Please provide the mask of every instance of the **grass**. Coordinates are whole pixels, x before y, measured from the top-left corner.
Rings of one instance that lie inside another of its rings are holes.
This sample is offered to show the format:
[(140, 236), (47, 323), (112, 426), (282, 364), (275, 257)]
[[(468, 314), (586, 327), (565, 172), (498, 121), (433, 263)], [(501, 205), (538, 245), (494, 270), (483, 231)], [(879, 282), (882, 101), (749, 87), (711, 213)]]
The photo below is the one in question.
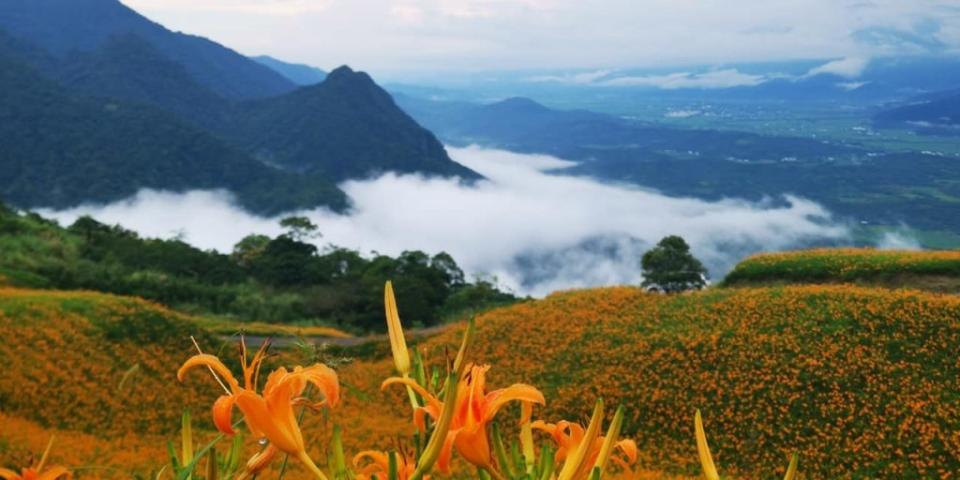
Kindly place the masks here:
[[(625, 430), (649, 457), (643, 465), (671, 473), (697, 475), (692, 418), (695, 409), (701, 409), (722, 470), (736, 478), (782, 477), (790, 452), (800, 452), (802, 470), (810, 478), (929, 478), (948, 476), (959, 470), (960, 406), (955, 399), (960, 387), (960, 369), (955, 350), (960, 341), (960, 298), (914, 291), (838, 286), (792, 286), (765, 288), (723, 289), (677, 296), (650, 295), (635, 288), (614, 288), (559, 293), (540, 301), (491, 312), (480, 317), (475, 359), (493, 365), (490, 382), (499, 386), (522, 381), (541, 387), (549, 401), (541, 416), (583, 420), (594, 398), (601, 395), (611, 405), (622, 403), (629, 408)], [(455, 331), (426, 344), (435, 355), (457, 340)]]
[(353, 338), (352, 334), (336, 328), (322, 325), (295, 325), (260, 322), (243, 322), (216, 317), (201, 317), (198, 321), (208, 332), (219, 335), (232, 335), (241, 334), (264, 337), (313, 337), (336, 338)]
[(723, 284), (727, 286), (752, 285), (767, 283), (784, 284), (807, 283), (833, 283), (852, 282), (899, 288), (903, 287), (931, 289), (937, 291), (960, 292), (960, 251), (917, 251), (844, 248), (840, 249), (819, 249), (788, 252), (759, 254), (742, 261), (725, 278)]
[[(572, 291), (479, 314), (471, 360), (491, 364), (490, 389), (521, 382), (541, 388), (549, 402), (534, 413), (539, 419), (584, 421), (596, 397), (628, 407), (624, 433), (639, 443), (645, 479), (699, 475), (693, 436), (693, 411), (699, 407), (721, 472), (734, 478), (782, 477), (790, 452), (799, 452), (805, 478), (945, 478), (960, 470), (960, 367), (955, 352), (960, 340), (960, 297), (925, 292), (838, 285), (780, 286), (721, 288), (675, 296), (655, 295), (627, 287)], [(188, 337), (195, 336), (205, 351), (221, 355), (236, 372), (236, 347), (217, 338), (250, 324), (225, 323), (217, 318), (192, 318), (142, 300), (97, 293), (0, 288), (0, 335), (11, 340), (0, 344), (0, 466), (27, 464), (52, 433), (62, 441), (52, 460), (81, 467), (78, 478), (151, 478), (164, 462), (165, 441), (173, 438), (184, 407), (194, 411), (199, 436), (212, 432), (208, 411), (220, 388), (200, 371), (179, 384), (173, 374), (194, 351)], [(414, 431), (403, 389), (380, 390), (381, 381), (394, 373), (386, 339), (354, 347), (311, 351), (294, 348), (273, 352), (265, 368), (353, 358), (337, 366), (344, 392), (343, 403), (329, 416), (307, 415), (304, 426), (313, 458), (324, 458), (332, 424), (341, 425), (348, 454), (370, 448), (389, 448)], [(772, 271), (791, 272), (798, 263), (814, 272), (875, 277), (878, 272), (906, 272), (930, 280), (960, 262), (949, 252), (930, 253), (841, 250), (783, 254), (778, 262), (764, 256), (747, 260)], [(443, 368), (459, 340), (460, 326), (410, 344), (432, 365)], [(136, 376), (121, 390), (119, 378), (135, 364)], [(829, 281), (801, 269), (796, 278)], [(304, 478), (296, 467), (287, 478)], [(281, 334), (271, 324), (262, 333)], [(517, 412), (504, 411), (505, 423)]]

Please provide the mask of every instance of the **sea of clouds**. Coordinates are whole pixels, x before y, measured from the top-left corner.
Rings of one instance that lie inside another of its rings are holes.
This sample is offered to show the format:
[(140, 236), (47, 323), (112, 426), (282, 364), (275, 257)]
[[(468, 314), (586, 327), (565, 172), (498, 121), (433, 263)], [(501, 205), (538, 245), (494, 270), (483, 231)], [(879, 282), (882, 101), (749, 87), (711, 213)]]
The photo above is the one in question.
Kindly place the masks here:
[[(757, 203), (733, 199), (712, 202), (688, 198), (677, 198), (629, 185), (604, 183), (588, 178), (563, 175), (563, 169), (573, 164), (553, 157), (470, 147), (448, 149), (453, 159), (482, 174), (487, 179), (469, 186), (455, 180), (389, 173), (375, 178), (342, 183), (354, 206), (345, 216), (321, 209), (294, 213), (310, 217), (324, 235), (316, 243), (394, 255), (406, 250), (450, 253), (469, 275), (495, 276), (500, 284), (522, 294), (541, 296), (558, 289), (617, 284), (636, 284), (642, 280), (639, 264), (641, 255), (665, 235), (682, 235), (717, 278), (744, 256), (759, 251), (849, 241), (849, 230), (815, 202), (793, 197)], [(67, 210), (39, 212), (68, 225), (81, 215), (90, 215), (103, 222), (122, 225), (145, 236), (166, 238), (177, 236), (198, 247), (228, 252), (237, 241), (250, 233), (280, 234), (279, 219), (254, 216), (236, 207), (230, 194), (222, 191), (196, 191), (179, 193), (145, 190), (126, 200), (106, 205), (84, 205)]]

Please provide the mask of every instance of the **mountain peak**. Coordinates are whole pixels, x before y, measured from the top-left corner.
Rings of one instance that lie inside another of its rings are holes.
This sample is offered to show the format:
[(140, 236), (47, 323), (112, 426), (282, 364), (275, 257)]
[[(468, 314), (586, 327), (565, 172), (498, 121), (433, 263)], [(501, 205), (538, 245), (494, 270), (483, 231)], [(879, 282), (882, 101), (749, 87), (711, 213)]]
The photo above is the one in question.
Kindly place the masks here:
[(479, 175), (452, 160), (436, 137), (418, 124), (397, 106), (390, 94), (379, 86), (367, 73), (355, 71), (346, 65), (330, 71), (324, 83), (301, 88), (289, 94), (244, 103), (235, 118), (238, 126), (237, 135), (243, 145), (274, 164), (293, 171), (319, 172), (338, 181), (354, 178), (361, 178), (387, 171), (445, 176), (458, 176), (465, 179), (478, 179)]
[(338, 83), (352, 83), (356, 82), (371, 85), (375, 84), (372, 78), (364, 72), (360, 71), (356, 71), (346, 65), (343, 65), (330, 72), (327, 77), (326, 82), (337, 84)]
[(266, 55), (261, 55), (249, 58), (279, 73), (291, 81), (300, 86), (308, 86), (317, 84), (323, 82), (329, 73), (321, 69), (310, 65), (298, 63), (291, 63)]
[(356, 73), (352, 68), (347, 65), (343, 65), (338, 67), (329, 73), (331, 77), (344, 75), (351, 75)]
[(496, 111), (505, 112), (535, 113), (550, 112), (549, 108), (527, 97), (512, 97), (495, 103), (487, 105), (487, 109)]

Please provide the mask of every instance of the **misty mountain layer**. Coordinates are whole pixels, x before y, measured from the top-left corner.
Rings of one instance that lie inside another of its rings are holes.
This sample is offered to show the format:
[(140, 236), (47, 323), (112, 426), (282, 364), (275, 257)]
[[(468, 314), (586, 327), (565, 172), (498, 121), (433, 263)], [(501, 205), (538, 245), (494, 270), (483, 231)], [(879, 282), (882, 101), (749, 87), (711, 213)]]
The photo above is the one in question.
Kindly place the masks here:
[(451, 160), (438, 140), (397, 107), (390, 96), (367, 75), (340, 67), (320, 83), (301, 88), (276, 71), (209, 40), (168, 31), (114, 0), (10, 0), (0, 5), (0, 46), (5, 67), (3, 112), (10, 145), (3, 152), (2, 198), (23, 207), (63, 206), (120, 199), (143, 187), (172, 190), (224, 188), (236, 194), (243, 205), (257, 212), (273, 212), (324, 205), (339, 211), (348, 205), (336, 182), (391, 171), (476, 179), (480, 176)]

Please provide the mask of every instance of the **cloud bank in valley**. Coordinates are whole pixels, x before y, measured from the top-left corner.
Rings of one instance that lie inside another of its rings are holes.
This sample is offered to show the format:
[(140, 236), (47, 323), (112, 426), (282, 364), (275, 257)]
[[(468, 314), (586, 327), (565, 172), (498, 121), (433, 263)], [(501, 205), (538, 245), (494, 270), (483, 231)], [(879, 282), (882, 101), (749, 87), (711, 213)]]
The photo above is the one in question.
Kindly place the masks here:
[[(347, 182), (341, 185), (355, 203), (350, 215), (338, 215), (324, 209), (302, 212), (319, 225), (323, 243), (393, 255), (405, 250), (448, 251), (469, 274), (495, 275), (502, 284), (524, 294), (543, 295), (557, 289), (640, 282), (640, 255), (665, 235), (680, 234), (689, 241), (694, 251), (716, 275), (722, 274), (743, 256), (756, 251), (782, 249), (805, 244), (845, 241), (848, 231), (832, 221), (828, 212), (813, 202), (790, 197), (784, 202), (708, 201), (671, 197), (632, 186), (602, 183), (586, 178), (561, 175), (562, 169), (572, 164), (549, 156), (470, 148), (449, 150), (453, 158), (484, 175), (488, 179), (470, 187), (449, 179), (430, 179), (419, 176), (388, 174), (373, 179)], [(82, 206), (69, 210), (40, 212), (68, 224), (85, 213), (108, 223), (118, 223), (146, 236), (167, 237), (179, 235), (194, 245), (226, 252), (241, 238), (249, 233), (279, 234), (277, 219), (253, 216), (235, 207), (228, 193), (205, 191), (178, 193), (143, 191), (131, 199), (104, 206)]]

